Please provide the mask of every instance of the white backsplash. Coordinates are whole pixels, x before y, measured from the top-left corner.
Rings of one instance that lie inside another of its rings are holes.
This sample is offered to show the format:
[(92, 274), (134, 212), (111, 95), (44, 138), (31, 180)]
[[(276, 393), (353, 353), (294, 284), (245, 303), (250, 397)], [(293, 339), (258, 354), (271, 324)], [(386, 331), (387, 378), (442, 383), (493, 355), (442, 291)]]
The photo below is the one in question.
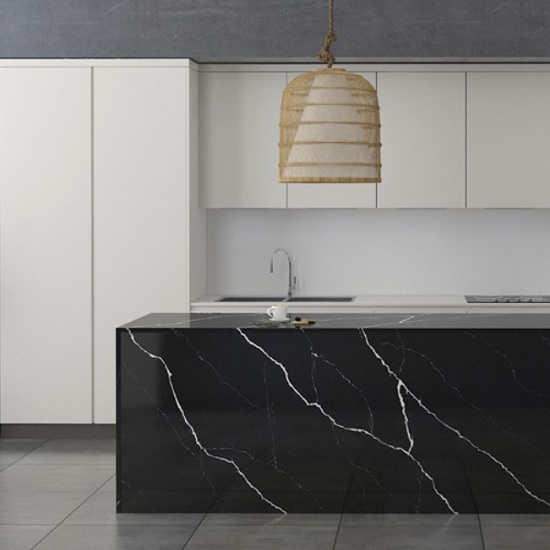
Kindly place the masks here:
[(298, 294), (489, 294), (550, 294), (550, 210), (209, 210), (208, 215), (208, 294), (284, 294), (288, 279), (286, 261), (281, 254), (275, 258), (275, 274), (268, 273), (271, 253), (278, 247), (285, 247), (292, 255), (298, 280)]

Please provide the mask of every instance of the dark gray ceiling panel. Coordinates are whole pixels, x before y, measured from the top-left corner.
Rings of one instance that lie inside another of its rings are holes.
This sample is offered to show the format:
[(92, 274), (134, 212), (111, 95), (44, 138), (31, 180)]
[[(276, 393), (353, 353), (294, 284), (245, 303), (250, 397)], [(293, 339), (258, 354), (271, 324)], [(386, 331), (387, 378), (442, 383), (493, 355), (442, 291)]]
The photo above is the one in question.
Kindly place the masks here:
[[(0, 58), (191, 58), (197, 61), (314, 61), (321, 46), (327, 25), (327, 0), (0, 0)], [(509, 59), (550, 59), (550, 0), (335, 0), (335, 26), (339, 39), (332, 48), (338, 60), (399, 60), (434, 59), (466, 60), (474, 58)]]

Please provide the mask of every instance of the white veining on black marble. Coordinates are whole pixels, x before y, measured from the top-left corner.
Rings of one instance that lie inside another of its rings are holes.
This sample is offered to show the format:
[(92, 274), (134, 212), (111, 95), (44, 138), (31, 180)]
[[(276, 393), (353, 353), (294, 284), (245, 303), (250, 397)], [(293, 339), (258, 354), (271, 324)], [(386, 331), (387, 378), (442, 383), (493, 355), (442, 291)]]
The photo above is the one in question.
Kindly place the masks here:
[(217, 314), (190, 314), (185, 316), (186, 318), (179, 321), (173, 321), (169, 323), (165, 321), (157, 323), (140, 323), (139, 325), (131, 326), (132, 329), (139, 328), (169, 328), (167, 329), (185, 328), (187, 325), (203, 323), (212, 320), (222, 319), (228, 316), (224, 313), (219, 313)]
[[(306, 337), (310, 348), (310, 352), (313, 358), (311, 378), (315, 394), (318, 402), (319, 398), (314, 376), (314, 372), (316, 369), (316, 363), (315, 359), (320, 359), (324, 362), (332, 367), (342, 378), (345, 382), (357, 391), (366, 405), (369, 415), (368, 423), (370, 432), (374, 430), (374, 415), (367, 398), (363, 393), (352, 381), (348, 379), (334, 363), (328, 360), (320, 354), (313, 351), (313, 346), (310, 338), (306, 335), (307, 330), (301, 329)], [(382, 485), (380, 481), (366, 465), (357, 464), (347, 451), (345, 446), (342, 443), (341, 438), (337, 430), (338, 426), (331, 422), (331, 427), (337, 444), (340, 450), (346, 457), (350, 465), (355, 469), (366, 473), (375, 484), (380, 489), (385, 493), (389, 493), (388, 489)], [(357, 480), (361, 486), (362, 486), (361, 480)]]
[(275, 433), (274, 427), (276, 421), (276, 417), (273, 408), (273, 403), (270, 398), (269, 387), (265, 365), (263, 367), (263, 379), (265, 391), (265, 404), (270, 437), (272, 460), (267, 463), (268, 465), (272, 467), (280, 474), (291, 481), (302, 493), (308, 494), (319, 510), (323, 511), (323, 507), (314, 495), (297, 479), (281, 468), (277, 457)]
[(410, 431), (409, 420), (407, 413), (406, 406), (403, 394), (404, 389), (406, 391), (404, 384), (400, 380), (397, 385), (397, 393), (401, 409), (404, 422), (404, 426), (407, 437), (409, 444), (408, 452), (412, 453), (414, 445), (414, 439)]
[[(333, 511), (336, 505), (354, 511), (383, 509), (412, 510), (421, 513), (445, 509), (451, 512), (507, 506), (549, 510), (544, 409), (549, 398), (547, 365), (550, 342), (550, 316), (494, 315), (463, 316), (431, 315), (314, 316), (317, 324), (311, 327), (260, 327), (248, 324), (258, 316), (170, 314), (162, 324), (162, 314), (153, 314), (119, 329), (118, 383), (129, 390), (123, 420), (136, 428), (145, 416), (132, 410), (134, 399), (148, 409), (162, 450), (165, 441), (173, 447), (170, 470), (175, 481), (187, 466), (195, 470), (193, 489), (200, 486), (200, 506), (227, 506), (230, 511), (269, 506), (275, 511)], [(121, 479), (121, 508), (134, 505), (129, 501), (143, 489), (139, 458)], [(219, 402), (234, 407), (238, 423), (209, 421)], [(198, 506), (187, 501), (188, 481), (177, 479), (180, 493), (169, 496), (176, 507)], [(165, 506), (163, 496), (152, 492), (138, 496), (152, 510)], [(138, 449), (137, 431), (125, 431), (121, 443), (129, 449)], [(313, 460), (327, 456), (326, 468), (300, 470), (307, 460)], [(306, 459), (295, 454), (296, 437), (303, 436)], [(204, 389), (208, 389), (202, 410), (192, 408)], [(243, 418), (252, 422), (245, 430), (233, 433)], [(152, 379), (161, 391), (157, 396), (148, 385)], [(518, 318), (521, 328), (507, 332)], [(503, 320), (477, 321), (481, 316)]]
[[(144, 387), (139, 378), (133, 373), (131, 369), (128, 369), (124, 361), (121, 366), (126, 369), (127, 374), (137, 386), (142, 394), (145, 395), (156, 411), (160, 415), (176, 436), (180, 445), (187, 450), (190, 454), (196, 458), (199, 458), (183, 441), (179, 432), (163, 409), (159, 407), (155, 400), (152, 396), (148, 389)], [(129, 330), (128, 331), (133, 339), (133, 338)]]
[(534, 499), (550, 508), (550, 503), (532, 492), (517, 477), (508, 467), (490, 453), (477, 445), (464, 435), (457, 429), (447, 423), (432, 411), (425, 406), (421, 399), (412, 392), (408, 387), (394, 372), (370, 342), (364, 329), (359, 329), (367, 346), (387, 371), (390, 376), (396, 381), (398, 394), (401, 388), (412, 399), (429, 415), (448, 430), (455, 434), (458, 438), (470, 445), (473, 449), (489, 458), (492, 462), (496, 464), (527, 494)]
[[(204, 464), (202, 459), (202, 455), (198, 454), (185, 443), (182, 438), (180, 432), (170, 419), (163, 409), (158, 406), (156, 401), (151, 395), (147, 388), (145, 388), (139, 379), (133, 372), (132, 369), (127, 368), (125, 361), (120, 365), (126, 369), (127, 374), (139, 388), (141, 393), (146, 396), (157, 412), (164, 420), (174, 434), (180, 446), (184, 449), (199, 462), (202, 474), (209, 486), (213, 495), (216, 495), (216, 490), (214, 485), (204, 469)], [(135, 345), (137, 345), (139, 349), (144, 350), (135, 340), (133, 335), (129, 329), (126, 329)], [(121, 476), (121, 481), (128, 489), (132, 489), (132, 488)], [(145, 352), (150, 356), (152, 354)]]
[(310, 350), (310, 354), (312, 358), (312, 365), (314, 366), (317, 360), (321, 361), (331, 367), (345, 382), (345, 383), (351, 387), (359, 394), (367, 409), (369, 414), (369, 420), (368, 425), (371, 432), (374, 428), (374, 415), (367, 398), (361, 390), (346, 376), (336, 364), (314, 350), (312, 341), (308, 334), (307, 329), (301, 328), (300, 330), (306, 339)]
[(386, 313), (384, 314), (354, 314), (340, 315), (336, 317), (330, 316), (325, 316), (315, 322), (320, 326), (326, 325), (331, 328), (336, 323), (348, 321), (352, 317), (357, 325), (365, 329), (396, 328), (413, 326), (422, 327), (425, 323), (428, 327), (435, 319), (439, 323), (443, 324), (452, 321), (463, 321), (465, 317), (478, 320), (483, 319), (492, 319), (503, 318), (504, 313), (478, 313), (474, 314), (456, 313), (445, 314), (439, 313), (403, 314)]
[(522, 382), (519, 378), (514, 364), (512, 359), (501, 350), (497, 348), (494, 344), (489, 342), (483, 338), (479, 335), (475, 335), (468, 331), (464, 331), (468, 336), (482, 343), (487, 347), (492, 350), (498, 355), (502, 357), (509, 365), (511, 373), (515, 381), (520, 388), (524, 391), (545, 399), (550, 401), (550, 395), (544, 394), (540, 392), (526, 386)]
[(201, 443), (200, 439), (193, 426), (187, 417), (175, 390), (172, 379), (173, 374), (166, 362), (162, 357), (152, 353), (145, 349), (138, 343), (130, 329), (126, 329), (132, 341), (140, 350), (151, 358), (161, 363), (166, 373), (172, 396), (176, 405), (198, 448), (208, 457), (230, 465), (243, 480), (249, 488), (253, 490), (263, 501), (281, 513), (286, 514), (286, 511), (264, 496), (260, 490), (250, 481), (234, 460), (213, 453)]
[(265, 366), (264, 366), (262, 370), (264, 387), (265, 391), (265, 403), (267, 418), (269, 429), (271, 447), (270, 449), (272, 458), (271, 462), (275, 468), (278, 468), (278, 461), (276, 449), (276, 443), (274, 435), (274, 429), (275, 418), (273, 408), (273, 404), (270, 396), (269, 387)]
[(260, 407), (251, 402), (245, 395), (226, 381), (223, 378), (219, 372), (211, 362), (205, 358), (201, 352), (194, 346), (186, 335), (180, 331), (176, 330), (173, 331), (177, 338), (183, 340), (189, 349), (191, 349), (199, 360), (210, 368), (215, 374), (221, 384), (237, 395), (252, 408), (259, 409)]
[[(266, 357), (281, 369), (289, 387), (307, 407), (311, 407), (316, 409), (325, 417), (330, 421), (333, 426), (342, 430), (365, 435), (387, 448), (405, 455), (417, 466), (422, 473), (430, 482), (437, 496), (443, 501), (450, 512), (454, 514), (457, 514), (446, 497), (437, 489), (434, 478), (424, 469), (422, 464), (416, 459), (410, 451), (405, 448), (386, 442), (365, 428), (351, 426), (347, 426), (337, 421), (333, 416), (328, 413), (318, 401), (311, 401), (306, 398), (291, 381), (288, 371), (282, 363), (273, 357), (259, 345), (253, 341), (244, 333), (242, 329), (237, 329), (238, 333), (244, 338), (247, 343), (261, 352)], [(404, 389), (408, 390), (404, 384)]]
[[(550, 314), (508, 313), (495, 312), (491, 313), (458, 312), (456, 313), (429, 313), (407, 314), (390, 313), (368, 314), (351, 313), (347, 314), (312, 314), (316, 324), (309, 329), (322, 328), (363, 328), (367, 329), (388, 328), (421, 328), (478, 329), (482, 328), (493, 329), (513, 328), (540, 329), (550, 328)], [(152, 328), (173, 329), (197, 328), (218, 329), (254, 328), (262, 330), (268, 329), (285, 330), (294, 328), (290, 324), (260, 327), (256, 324), (263, 316), (239, 313), (234, 314), (220, 313), (211, 314), (201, 313), (189, 313), (187, 314), (151, 314), (124, 325), (119, 328), (144, 329)]]
[(543, 333), (539, 331), (541, 337), (550, 348), (550, 339), (548, 339)]
[[(413, 450), (415, 443), (414, 439), (410, 430), (409, 418), (407, 412), (405, 400), (403, 393), (405, 390), (404, 384), (398, 382), (397, 389), (397, 394), (399, 401), (403, 418), (405, 431), (409, 444), (408, 452), (412, 455)], [(435, 485), (435, 480), (425, 472), (424, 468), (421, 468), (421, 474), (417, 479), (419, 487), (418, 499), (417, 500), (416, 513), (420, 510), (422, 498), (422, 476), (426, 477), (431, 480), (435, 492), (439, 494)], [(450, 506), (449, 502), (445, 499), (444, 500), (449, 507), (454, 512)]]
[(435, 365), (432, 359), (426, 354), (411, 348), (404, 345), (400, 334), (398, 331), (396, 335), (400, 343), (399, 347), (389, 342), (386, 344), (397, 350), (398, 349), (403, 352), (402, 360), (398, 370), (399, 373), (402, 373), (402, 368), (405, 363), (405, 352), (409, 352), (423, 359), (438, 376), (441, 380), (461, 401), (481, 415), (494, 425), (499, 431), (522, 442), (522, 444), (532, 447), (531, 443), (525, 438), (503, 427), (489, 414), (464, 396), (462, 392), (456, 386), (450, 382), (440, 368)]

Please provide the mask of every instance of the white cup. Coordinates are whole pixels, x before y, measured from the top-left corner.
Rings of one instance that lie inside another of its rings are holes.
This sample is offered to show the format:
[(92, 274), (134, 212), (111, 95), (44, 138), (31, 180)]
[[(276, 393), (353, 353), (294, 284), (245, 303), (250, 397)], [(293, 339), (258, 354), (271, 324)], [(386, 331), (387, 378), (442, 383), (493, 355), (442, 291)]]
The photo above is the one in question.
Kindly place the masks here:
[(275, 304), (267, 309), (267, 314), (271, 320), (276, 321), (287, 321), (287, 304)]

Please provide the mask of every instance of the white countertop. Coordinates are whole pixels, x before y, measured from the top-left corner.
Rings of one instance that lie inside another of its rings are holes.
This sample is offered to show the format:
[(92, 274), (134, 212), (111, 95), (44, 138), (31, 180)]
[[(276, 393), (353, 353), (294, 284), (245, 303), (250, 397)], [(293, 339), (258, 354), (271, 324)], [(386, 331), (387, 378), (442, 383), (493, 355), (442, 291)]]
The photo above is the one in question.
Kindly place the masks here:
[[(550, 304), (531, 303), (485, 304), (468, 304), (464, 295), (357, 295), (352, 302), (294, 302), (288, 303), (288, 310), (292, 313), (320, 313), (324, 312), (357, 313), (427, 313), (436, 312), (493, 313), (497, 312), (508, 313), (513, 312), (550, 313)], [(263, 313), (273, 302), (218, 302), (222, 296), (211, 295), (192, 301), (191, 312), (210, 313)]]
[(466, 301), (465, 296), (453, 295), (361, 295), (356, 297), (355, 302), (362, 305), (364, 304), (371, 305), (392, 306), (410, 305), (419, 306), (439, 306), (446, 305), (453, 306), (466, 305)]

